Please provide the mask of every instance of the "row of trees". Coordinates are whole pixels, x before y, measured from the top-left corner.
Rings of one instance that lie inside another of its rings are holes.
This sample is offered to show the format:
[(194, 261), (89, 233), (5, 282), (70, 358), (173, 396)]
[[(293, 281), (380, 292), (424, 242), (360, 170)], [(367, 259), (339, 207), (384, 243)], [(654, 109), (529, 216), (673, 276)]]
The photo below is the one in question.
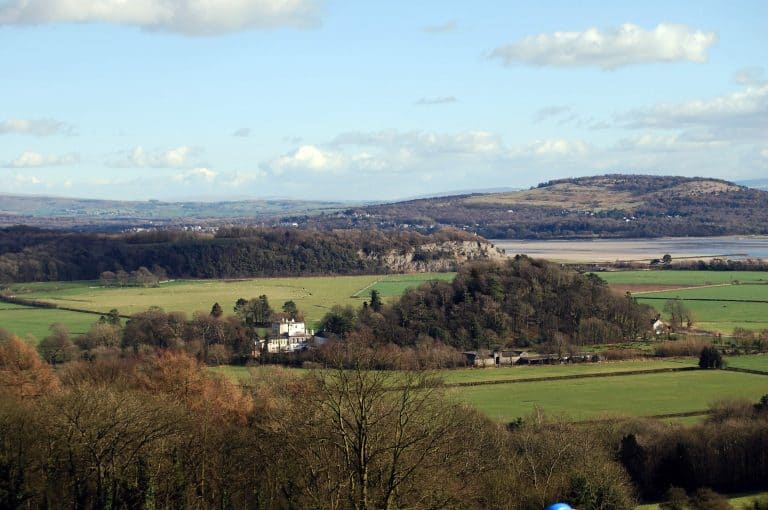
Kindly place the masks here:
[(508, 426), (496, 424), (445, 396), (429, 373), (375, 371), (365, 350), (346, 350), (351, 369), (327, 369), (300, 376), (278, 368), (256, 372), (240, 387), (214, 375), (188, 354), (168, 351), (114, 359), (74, 362), (54, 372), (29, 345), (6, 333), (0, 333), (0, 498), (0, 508), (356, 508), (511, 508), (539, 510), (553, 501), (565, 500), (581, 510), (633, 508), (638, 495), (646, 499), (663, 497), (671, 486), (692, 492), (705, 485), (721, 491), (765, 490), (768, 477), (768, 395), (759, 403), (719, 404), (707, 422), (687, 429), (643, 419), (575, 424), (549, 418), (539, 411)]
[[(222, 228), (215, 236), (171, 231), (124, 234), (77, 233), (45, 230), (28, 227), (0, 228), (0, 283), (33, 281), (94, 280), (103, 276), (104, 285), (125, 285), (147, 274), (130, 276), (132, 271), (145, 272), (139, 268), (151, 268), (151, 273), (162, 280), (166, 277), (227, 278), (262, 276), (332, 274), (368, 274), (388, 271), (386, 255), (393, 253), (409, 253), (424, 245), (478, 239), (462, 232), (450, 229), (430, 235), (393, 231), (324, 231), (277, 228)], [(458, 263), (452, 251), (440, 251), (437, 257), (444, 259), (444, 266), (451, 268)]]
[(143, 266), (140, 267), (136, 270), (129, 273), (121, 269), (115, 272), (111, 271), (104, 271), (99, 276), (99, 281), (102, 286), (109, 287), (122, 287), (131, 286), (152, 287), (156, 286), (162, 281), (167, 280), (167, 275), (165, 271), (162, 267), (155, 265), (152, 271)]

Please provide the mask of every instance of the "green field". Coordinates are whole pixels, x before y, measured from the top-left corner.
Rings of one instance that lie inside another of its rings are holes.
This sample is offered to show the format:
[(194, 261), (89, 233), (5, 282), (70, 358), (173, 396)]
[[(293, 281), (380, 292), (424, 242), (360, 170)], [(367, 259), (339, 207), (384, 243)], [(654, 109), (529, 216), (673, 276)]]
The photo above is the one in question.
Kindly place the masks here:
[[(649, 304), (658, 310), (663, 312), (666, 298), (674, 299), (679, 298), (684, 301), (686, 307), (694, 312), (696, 319), (695, 326), (701, 329), (717, 331), (730, 334), (735, 327), (757, 330), (768, 329), (768, 285), (762, 284), (737, 284), (714, 287), (695, 287), (684, 289), (643, 293), (635, 296), (639, 302)], [(753, 300), (766, 302), (738, 302), (738, 300)], [(696, 301), (699, 299), (704, 299), (712, 301)], [(665, 298), (665, 299), (647, 299), (649, 298)]]
[(80, 313), (61, 310), (33, 308), (0, 302), (0, 328), (17, 334), (23, 337), (31, 335), (40, 340), (49, 334), (49, 326), (54, 323), (61, 323), (73, 334), (83, 333), (89, 329), (92, 324), (98, 320), (98, 315)]
[[(617, 362), (608, 362), (565, 365), (518, 366), (495, 368), (470, 368), (448, 369), (441, 370), (433, 373), (448, 384), (525, 379), (533, 379), (579, 375), (606, 373), (638, 371), (655, 369), (678, 368), (695, 366), (698, 361), (693, 358), (681, 358), (672, 360), (637, 360)], [(253, 374), (267, 373), (275, 367), (268, 366), (219, 366), (210, 368), (213, 372), (221, 374), (235, 381), (243, 381), (247, 379)], [(298, 374), (309, 373), (306, 370), (292, 368), (288, 370)]]
[[(578, 420), (614, 415), (647, 416), (705, 410), (716, 400), (735, 398), (746, 398), (756, 402), (763, 395), (768, 394), (768, 376), (721, 371), (696, 371), (649, 374), (618, 375), (610, 377), (568, 379), (552, 381), (546, 380), (521, 383), (504, 383), (454, 387), (447, 390), (452, 397), (468, 403), (495, 420), (506, 422), (530, 414), (536, 405), (552, 415), (562, 415)], [(693, 366), (697, 362), (692, 357), (678, 360), (638, 361), (576, 365), (532, 366), (502, 368), (442, 370), (437, 373), (446, 383), (462, 383), (510, 380), (534, 380), (549, 377), (600, 374)], [(266, 376), (274, 367), (218, 367), (210, 369), (236, 381), (246, 381), (252, 374)], [(756, 369), (768, 365), (768, 356), (744, 356), (729, 358), (730, 365)], [(689, 417), (679, 420), (688, 423), (699, 421), (698, 417)], [(285, 369), (300, 375), (310, 372), (298, 369)]]
[(370, 292), (375, 289), (384, 297), (393, 297), (400, 296), (406, 289), (416, 287), (425, 281), (437, 280), (444, 281), (452, 281), (456, 273), (447, 273), (408, 274), (394, 275), (388, 275), (376, 280), (374, 284), (367, 288), (363, 288), (355, 294), (355, 297), (366, 299), (370, 296)]
[(747, 282), (768, 283), (768, 272), (760, 271), (698, 271), (676, 270), (640, 270), (636, 271), (612, 271), (595, 273), (602, 279), (611, 284), (644, 285), (651, 285), (655, 284), (666, 285), (693, 286), (727, 284), (734, 282)]
[[(735, 495), (728, 497), (728, 500), (734, 510), (739, 510), (752, 508), (749, 506), (753, 499), (768, 496), (768, 492), (764, 492), (760, 493), (754, 493)], [(659, 510), (660, 508), (659, 504), (646, 504), (636, 507), (636, 510)]]
[[(685, 306), (694, 312), (696, 328), (730, 334), (737, 327), (754, 330), (768, 329), (768, 272), (754, 271), (735, 272), (729, 271), (644, 270), (646, 271), (624, 271), (604, 272), (597, 274), (617, 289), (629, 289), (638, 302), (649, 304), (662, 313), (666, 299), (680, 298), (685, 302)], [(736, 302), (739, 300), (766, 301), (764, 302)], [(691, 299), (705, 299), (713, 301), (695, 301)]]
[[(371, 289), (377, 289), (385, 300), (391, 300), (400, 295), (407, 288), (417, 286), (425, 281), (453, 279), (454, 273), (422, 273), (418, 274), (285, 278), (269, 278), (234, 280), (179, 280), (166, 283), (154, 288), (131, 287), (127, 288), (106, 288), (93, 281), (16, 284), (11, 287), (12, 291), (21, 297), (53, 303), (63, 307), (90, 310), (104, 313), (114, 308), (125, 316), (145, 310), (151, 306), (158, 306), (167, 311), (181, 311), (191, 314), (197, 311), (209, 312), (214, 302), (220, 303), (226, 313), (230, 313), (238, 298), (250, 299), (263, 294), (267, 295), (273, 308), (278, 310), (285, 301), (294, 300), (310, 325), (315, 325), (334, 304), (359, 306), (369, 297)], [(74, 332), (82, 332), (99, 317), (93, 315), (41, 309), (29, 309), (18, 318), (19, 313), (0, 309), (0, 326), (20, 335), (33, 334), (39, 339), (46, 334), (49, 323), (58, 321), (66, 324)]]
[(444, 370), (438, 373), (446, 383), (459, 383), (493, 381), (516, 379), (533, 379), (553, 377), (635, 371), (672, 368), (682, 368), (688, 366), (695, 366), (696, 362), (693, 358), (682, 358), (678, 360), (651, 360), (591, 363), (564, 365), (524, 366), (518, 366), (494, 368), (475, 368)]
[(768, 372), (768, 354), (760, 354), (756, 355), (749, 355), (729, 357), (726, 359), (728, 367), (739, 368)]
[(450, 393), (456, 398), (472, 405), (494, 420), (508, 422), (531, 413), (537, 405), (549, 414), (566, 416), (578, 420), (614, 415), (648, 416), (704, 410), (715, 401), (728, 398), (745, 398), (756, 401), (768, 392), (768, 376), (746, 374), (723, 371), (701, 371), (631, 375), (606, 378), (592, 378), (517, 384), (503, 384), (453, 388)]

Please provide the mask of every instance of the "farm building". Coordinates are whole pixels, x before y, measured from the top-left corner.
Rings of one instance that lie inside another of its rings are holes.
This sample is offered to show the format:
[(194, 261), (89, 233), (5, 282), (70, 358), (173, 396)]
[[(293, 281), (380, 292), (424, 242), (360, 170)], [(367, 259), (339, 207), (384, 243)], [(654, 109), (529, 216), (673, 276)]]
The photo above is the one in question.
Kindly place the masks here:
[(513, 365), (519, 363), (521, 359), (527, 356), (527, 352), (512, 350), (499, 350), (495, 351), (467, 351), (463, 353), (467, 359), (467, 362), (471, 365), (481, 367), (509, 365)]

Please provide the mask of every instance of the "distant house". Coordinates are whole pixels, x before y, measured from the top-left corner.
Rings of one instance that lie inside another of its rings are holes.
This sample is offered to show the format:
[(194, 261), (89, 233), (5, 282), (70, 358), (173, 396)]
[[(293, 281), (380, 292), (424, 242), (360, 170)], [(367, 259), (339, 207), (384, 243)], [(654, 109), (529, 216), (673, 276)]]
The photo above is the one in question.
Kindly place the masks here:
[(660, 335), (667, 331), (667, 326), (660, 318), (656, 318), (658, 319), (653, 323), (652, 328), (653, 331), (655, 335)]
[(271, 333), (267, 339), (259, 341), (260, 350), (265, 350), (269, 353), (286, 353), (303, 351), (308, 348), (314, 336), (314, 331), (306, 329), (304, 321), (296, 321), (292, 319), (283, 318), (278, 321), (273, 321), (271, 329)]
[(523, 351), (513, 350), (497, 350), (492, 352), (488, 351), (467, 351), (463, 353), (467, 360), (468, 364), (478, 367), (485, 367), (520, 364), (520, 360), (526, 357), (527, 353)]

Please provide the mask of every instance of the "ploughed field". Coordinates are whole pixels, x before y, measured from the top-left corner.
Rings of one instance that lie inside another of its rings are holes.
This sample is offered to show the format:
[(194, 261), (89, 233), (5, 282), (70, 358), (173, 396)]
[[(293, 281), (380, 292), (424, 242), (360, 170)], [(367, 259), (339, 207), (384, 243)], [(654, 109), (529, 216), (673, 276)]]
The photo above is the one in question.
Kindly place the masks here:
[(250, 279), (236, 280), (179, 280), (163, 283), (156, 287), (101, 287), (97, 281), (32, 283), (11, 285), (11, 292), (18, 297), (54, 304), (59, 307), (80, 310), (84, 312), (29, 307), (0, 302), (0, 327), (22, 336), (30, 334), (39, 340), (48, 334), (48, 326), (55, 322), (63, 323), (73, 334), (83, 333), (99, 318), (98, 314), (117, 309), (121, 315), (130, 315), (157, 305), (167, 311), (182, 311), (191, 314), (197, 311), (208, 312), (216, 301), (221, 305), (226, 314), (230, 314), (238, 298), (250, 299), (266, 294), (272, 308), (278, 311), (285, 301), (293, 300), (305, 315), (308, 325), (316, 324), (333, 305), (361, 306), (375, 288), (385, 300), (395, 299), (406, 289), (431, 280), (451, 280), (455, 273), (419, 273), (417, 274)]
[(686, 307), (694, 312), (695, 317), (694, 328), (718, 332), (728, 335), (737, 327), (753, 330), (768, 329), (768, 272), (758, 271), (694, 271), (672, 270), (645, 270), (643, 271), (626, 271), (602, 272), (597, 274), (618, 292), (630, 291), (639, 302), (649, 304), (663, 314), (665, 302), (669, 299), (681, 299)]

